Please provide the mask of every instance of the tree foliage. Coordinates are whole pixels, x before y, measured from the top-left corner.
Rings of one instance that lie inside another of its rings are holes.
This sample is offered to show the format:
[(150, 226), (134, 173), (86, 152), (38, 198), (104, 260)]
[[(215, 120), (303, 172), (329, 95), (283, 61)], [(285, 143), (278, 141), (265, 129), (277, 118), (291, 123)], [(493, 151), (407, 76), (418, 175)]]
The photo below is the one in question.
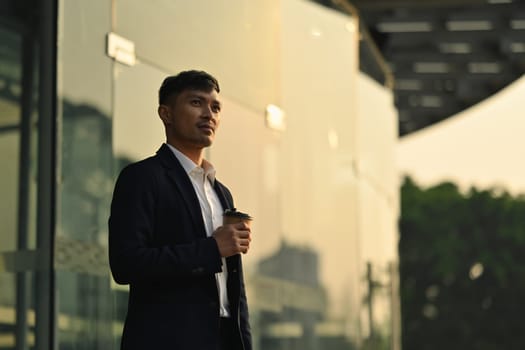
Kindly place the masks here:
[(436, 350), (451, 349), (480, 350), (502, 350), (525, 349), (525, 208), (525, 196), (514, 197), (503, 191), (470, 189), (467, 193), (463, 193), (453, 183), (443, 183), (427, 189), (422, 188), (406, 177), (402, 187), (400, 231), (400, 264), (403, 350)]

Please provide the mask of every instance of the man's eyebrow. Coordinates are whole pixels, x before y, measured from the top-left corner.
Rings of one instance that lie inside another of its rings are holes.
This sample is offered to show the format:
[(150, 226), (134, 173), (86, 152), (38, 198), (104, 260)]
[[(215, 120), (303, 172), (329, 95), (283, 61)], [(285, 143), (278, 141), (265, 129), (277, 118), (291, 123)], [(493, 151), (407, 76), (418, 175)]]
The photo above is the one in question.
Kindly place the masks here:
[(186, 96), (189, 98), (195, 98), (204, 99), (206, 98), (197, 92), (192, 92), (194, 93), (190, 93)]
[[(192, 99), (192, 98), (196, 98), (200, 100), (205, 101), (209, 99), (203, 94), (198, 93), (200, 92), (194, 92), (187, 95), (187, 98)], [(221, 100), (217, 99), (213, 99), (212, 101), (211, 99), (211, 103), (217, 104), (220, 106), (222, 106), (222, 104)]]

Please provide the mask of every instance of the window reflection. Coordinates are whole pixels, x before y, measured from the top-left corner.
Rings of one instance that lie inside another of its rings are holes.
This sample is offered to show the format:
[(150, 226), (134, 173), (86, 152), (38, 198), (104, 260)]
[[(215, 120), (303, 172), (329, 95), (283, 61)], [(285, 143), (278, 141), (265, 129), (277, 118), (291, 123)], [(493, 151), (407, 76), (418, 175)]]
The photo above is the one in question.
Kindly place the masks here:
[[(31, 27), (35, 22), (25, 23), (27, 14), (16, 13), (7, 6), (0, 14), (0, 41), (2, 45), (0, 51), (0, 161), (3, 166), (0, 177), (0, 274), (0, 348), (12, 349), (16, 346), (21, 348), (35, 344), (35, 329), (34, 274), (29, 271), (36, 267), (34, 258), (35, 234), (36, 182), (34, 148), (36, 137), (36, 105), (35, 82), (37, 78), (35, 48), (35, 43)], [(25, 2), (18, 5), (23, 8)]]
[(115, 314), (115, 296), (110, 287), (106, 243), (106, 227), (110, 193), (113, 185), (113, 162), (111, 138), (112, 128), (111, 119), (96, 106), (89, 104), (76, 104), (65, 98), (62, 100), (63, 110), (63, 118), (62, 169), (60, 230), (55, 240), (55, 266), (57, 270), (57, 282), (59, 311), (57, 322), (60, 345), (64, 348), (86, 349), (113, 349), (118, 343), (118, 337), (113, 329), (119, 325), (119, 319)]
[(3, 198), (0, 202), (0, 213), (2, 225), (0, 232), (0, 251), (12, 251), (17, 249), (18, 206), (19, 172), (20, 145), (21, 109), (20, 105), (22, 76), (21, 68), (22, 54), (22, 38), (20, 34), (0, 27), (0, 41), (5, 44), (0, 55), (0, 145), (0, 157), (1, 164), (12, 164), (8, 167), (4, 167), (0, 173), (0, 192)]
[(57, 225), (55, 235), (54, 257), (56, 293), (56, 320), (57, 344), (60, 349), (118, 349), (119, 339), (118, 330), (122, 317), (116, 314), (116, 306), (119, 297), (112, 292), (107, 259), (107, 219), (114, 180), (114, 161), (112, 151), (112, 88), (113, 70), (112, 60), (105, 55), (106, 34), (111, 31), (111, 0), (84, 1), (78, 0), (59, 1), (58, 37), (60, 41), (57, 62), (59, 69), (58, 93), (60, 126), (59, 146), (60, 176), (57, 192)]
[[(395, 324), (396, 273), (391, 264), (395, 259), (395, 192), (390, 154), (392, 124), (384, 120), (392, 114), (388, 93), (358, 77), (357, 43), (354, 31), (347, 30), (350, 19), (305, 1), (237, 1), (195, 2), (92, 1), (61, 1), (59, 68), (60, 72), (60, 172), (55, 247), (57, 330), (60, 349), (117, 349), (127, 301), (127, 291), (111, 285), (106, 256), (106, 222), (115, 173), (128, 163), (154, 153), (163, 138), (161, 122), (156, 115), (156, 89), (164, 77), (188, 66), (209, 69), (224, 82), (225, 112), (220, 138), (207, 155), (218, 168), (218, 177), (231, 187), (241, 208), (254, 214), (254, 249), (246, 258), (247, 281), (256, 349), (389, 349)], [(34, 141), (36, 120), (31, 79), (23, 82), (28, 71), (37, 76), (32, 60), (24, 60), (25, 44), (19, 31), (0, 27), (0, 134), (0, 162), (21, 166), (5, 167), (1, 173), (0, 190), (4, 197), (0, 201), (0, 254), (34, 247), (34, 144), (23, 150), (24, 137)], [(0, 347), (13, 348), (15, 343), (34, 344), (34, 286), (32, 273), (1, 270), (0, 281)], [(107, 33), (114, 30), (136, 43), (139, 61), (135, 67), (125, 67), (105, 56), (104, 42)], [(264, 122), (264, 107), (275, 103), (286, 111), (286, 128), (267, 129)], [(212, 48), (199, 44), (211, 33), (201, 31), (203, 21), (214, 29)], [(202, 21), (196, 22), (186, 13), (200, 13)], [(377, 128), (376, 114), (380, 116), (384, 128)], [(336, 101), (346, 101), (344, 113)], [(244, 164), (232, 162), (232, 154)], [(187, 41), (188, 29), (192, 34), (192, 42)]]

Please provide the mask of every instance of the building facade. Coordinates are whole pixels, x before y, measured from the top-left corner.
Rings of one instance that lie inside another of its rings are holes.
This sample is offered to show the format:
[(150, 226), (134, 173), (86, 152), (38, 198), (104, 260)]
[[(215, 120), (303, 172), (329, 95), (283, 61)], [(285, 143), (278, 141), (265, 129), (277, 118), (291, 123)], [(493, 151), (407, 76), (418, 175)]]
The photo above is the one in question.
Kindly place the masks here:
[(107, 220), (114, 181), (123, 165), (153, 154), (164, 140), (163, 127), (156, 114), (156, 94), (164, 77), (188, 69), (204, 69), (219, 78), (224, 105), (221, 128), (215, 144), (205, 154), (218, 170), (217, 177), (231, 188), (238, 208), (254, 215), (252, 248), (244, 261), (255, 349), (399, 349), (399, 307), (397, 279), (397, 249), (398, 185), (393, 151), (397, 138), (397, 120), (390, 89), (376, 82), (359, 69), (362, 43), (358, 17), (339, 13), (306, 0), (246, 0), (158, 0), (146, 2), (137, 0), (8, 0), (0, 4), (0, 159), (4, 165), (0, 177), (0, 349), (118, 349), (127, 300), (127, 288), (112, 282), (107, 261)]

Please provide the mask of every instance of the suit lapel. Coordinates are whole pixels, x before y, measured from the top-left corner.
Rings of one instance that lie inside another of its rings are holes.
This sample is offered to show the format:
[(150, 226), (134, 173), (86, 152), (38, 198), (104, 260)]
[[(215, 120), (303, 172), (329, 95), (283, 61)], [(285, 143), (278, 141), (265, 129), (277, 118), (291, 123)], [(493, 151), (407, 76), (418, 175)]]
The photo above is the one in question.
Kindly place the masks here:
[(202, 217), (200, 204), (190, 179), (180, 163), (167, 145), (163, 144), (161, 148), (158, 150), (157, 154), (160, 158), (162, 163), (166, 169), (168, 175), (183, 198), (192, 221), (197, 229), (197, 235), (203, 238), (206, 238), (206, 231)]
[(219, 181), (215, 180), (214, 187), (214, 189), (224, 210), (228, 209), (232, 209), (233, 205), (226, 195), (225, 194), (222, 184), (219, 183)]

